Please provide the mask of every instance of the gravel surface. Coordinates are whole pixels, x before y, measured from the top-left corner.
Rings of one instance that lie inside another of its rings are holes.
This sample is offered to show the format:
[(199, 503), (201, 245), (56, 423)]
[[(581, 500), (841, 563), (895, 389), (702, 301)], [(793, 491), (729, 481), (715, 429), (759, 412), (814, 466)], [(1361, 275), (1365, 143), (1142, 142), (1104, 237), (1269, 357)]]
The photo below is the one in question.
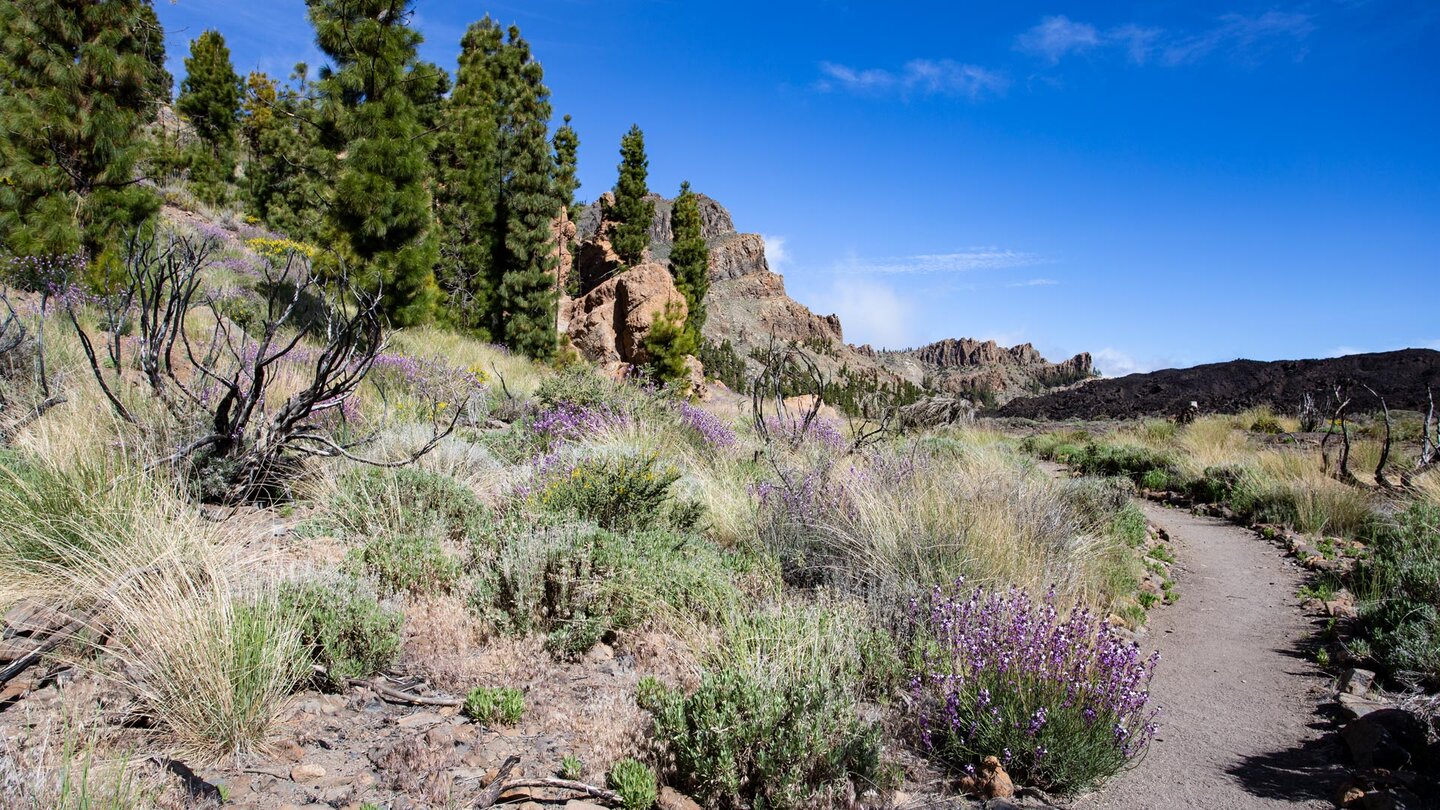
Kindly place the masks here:
[(1302, 572), (1276, 548), (1252, 532), (1212, 518), (1202, 517), (1148, 503), (1140, 504), (1151, 521), (1168, 531), (1177, 560), (1178, 603), (1152, 611), (1149, 632), (1141, 644), (1159, 649), (1162, 657), (1152, 688), (1153, 698), (1162, 708), (1160, 733), (1142, 762), (1097, 792), (1074, 803), (1074, 808), (1209, 808), (1230, 810), (1282, 807), (1329, 808), (1332, 791), (1343, 776), (1327, 719), (1319, 711), (1331, 690), (1330, 681), (1311, 661), (1306, 650), (1316, 629), (1300, 610), (1296, 592), (1304, 580)]

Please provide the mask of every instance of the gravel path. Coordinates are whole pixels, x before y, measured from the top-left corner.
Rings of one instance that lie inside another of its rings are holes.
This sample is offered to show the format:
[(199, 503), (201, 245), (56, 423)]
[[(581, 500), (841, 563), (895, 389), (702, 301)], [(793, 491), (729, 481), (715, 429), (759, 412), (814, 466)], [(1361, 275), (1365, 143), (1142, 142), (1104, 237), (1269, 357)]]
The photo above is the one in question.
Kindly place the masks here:
[(1151, 521), (1168, 531), (1177, 560), (1178, 603), (1153, 611), (1144, 645), (1159, 649), (1162, 657), (1152, 688), (1153, 698), (1162, 708), (1161, 729), (1145, 760), (1095, 794), (1076, 801), (1074, 808), (1207, 808), (1231, 810), (1280, 807), (1333, 808), (1329, 798), (1341, 775), (1333, 743), (1324, 738), (1329, 723), (1318, 711), (1331, 685), (1302, 651), (1315, 629), (1299, 610), (1296, 593), (1303, 581), (1301, 570), (1256, 534), (1219, 520), (1199, 517), (1146, 502), (1140, 504)]

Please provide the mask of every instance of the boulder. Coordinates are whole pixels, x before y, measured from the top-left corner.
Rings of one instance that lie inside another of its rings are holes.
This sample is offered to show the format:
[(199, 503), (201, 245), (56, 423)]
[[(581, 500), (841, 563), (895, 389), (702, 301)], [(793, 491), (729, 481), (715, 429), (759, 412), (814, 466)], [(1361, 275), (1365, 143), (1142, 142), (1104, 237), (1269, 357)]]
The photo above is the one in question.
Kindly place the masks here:
[(1427, 755), (1427, 741), (1425, 725), (1411, 713), (1399, 709), (1388, 708), (1370, 712), (1350, 722), (1341, 730), (1340, 735), (1356, 764), (1363, 768), (1415, 768)]
[[(566, 319), (571, 345), (587, 359), (604, 364), (620, 362), (639, 365), (650, 360), (643, 344), (655, 322), (671, 306), (679, 313), (681, 323), (687, 313), (684, 297), (676, 288), (667, 268), (654, 262), (636, 266), (602, 282), (582, 296), (567, 303), (568, 313)], [(586, 248), (582, 246), (581, 255), (585, 255)]]
[(1007, 799), (1014, 796), (1015, 790), (1012, 780), (1002, 767), (999, 759), (993, 756), (987, 756), (982, 761), (976, 774), (962, 778), (958, 784), (964, 793), (975, 795), (985, 799)]
[(656, 806), (660, 810), (700, 810), (700, 805), (692, 799), (670, 787), (666, 786), (660, 789)]

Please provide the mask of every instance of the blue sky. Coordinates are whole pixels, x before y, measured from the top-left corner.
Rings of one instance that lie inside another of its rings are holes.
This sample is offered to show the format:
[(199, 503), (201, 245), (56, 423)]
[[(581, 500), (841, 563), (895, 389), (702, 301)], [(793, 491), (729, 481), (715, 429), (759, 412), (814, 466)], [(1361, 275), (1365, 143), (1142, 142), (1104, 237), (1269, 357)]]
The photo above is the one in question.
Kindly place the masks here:
[[(1311, 357), (1413, 346), (1440, 348), (1440, 150), (1440, 4), (1415, 0), (1319, 0), (1303, 3), (1202, 2), (1102, 3), (631, 2), (626, 0), (492, 3), (422, 0), (415, 7), (425, 56), (452, 70), (465, 25), (486, 13), (519, 25), (545, 67), (557, 114), (571, 113), (581, 139), (581, 196), (589, 200), (613, 184), (619, 137), (634, 121), (646, 131), (653, 189), (672, 195), (683, 179), (727, 205), (741, 230), (765, 234), (772, 262), (794, 297), (822, 313), (839, 312), (848, 340), (898, 348), (956, 335), (1032, 342), (1050, 357), (1090, 350), (1106, 374), (1230, 359)], [(188, 41), (209, 26), (224, 32), (241, 73), (258, 68), (282, 77), (297, 60), (320, 64), (301, 0), (158, 0), (177, 80)]]

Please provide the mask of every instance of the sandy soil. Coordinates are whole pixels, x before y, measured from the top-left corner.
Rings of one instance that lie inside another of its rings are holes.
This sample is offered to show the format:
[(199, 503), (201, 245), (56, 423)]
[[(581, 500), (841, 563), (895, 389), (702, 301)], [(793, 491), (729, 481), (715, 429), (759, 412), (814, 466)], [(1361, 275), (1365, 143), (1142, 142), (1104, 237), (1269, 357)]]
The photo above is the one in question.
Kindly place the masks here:
[(1330, 722), (1318, 712), (1332, 686), (1304, 651), (1315, 629), (1301, 613), (1296, 595), (1304, 574), (1276, 548), (1244, 528), (1148, 503), (1141, 504), (1149, 519), (1169, 532), (1177, 559), (1178, 603), (1152, 612), (1149, 634), (1141, 643), (1160, 649), (1162, 659), (1153, 684), (1153, 698), (1163, 709), (1160, 733), (1143, 761), (1098, 792), (1074, 803), (1074, 808), (1207, 808), (1231, 810), (1280, 807), (1333, 808), (1329, 798), (1342, 774), (1334, 744), (1325, 734)]

